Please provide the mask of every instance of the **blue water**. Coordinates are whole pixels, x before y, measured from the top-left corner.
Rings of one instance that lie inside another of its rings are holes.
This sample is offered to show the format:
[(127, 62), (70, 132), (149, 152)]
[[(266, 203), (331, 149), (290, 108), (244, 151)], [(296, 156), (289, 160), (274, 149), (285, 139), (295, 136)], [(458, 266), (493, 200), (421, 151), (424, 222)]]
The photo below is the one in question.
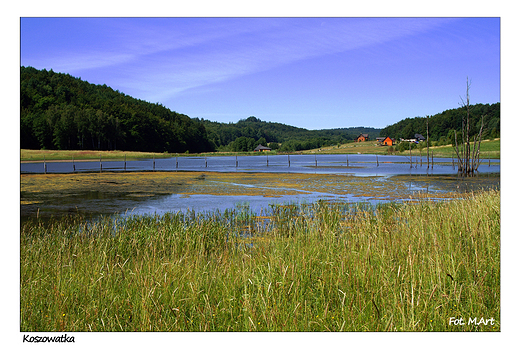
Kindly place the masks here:
[[(263, 172), (345, 174), (361, 176), (408, 175), (428, 175), (457, 174), (457, 166), (452, 164), (452, 159), (444, 158), (433, 158), (433, 167), (427, 168), (426, 157), (422, 157), (422, 166), (420, 157), (412, 156), (412, 163), (409, 156), (373, 155), (288, 155), (231, 156), (199, 157), (177, 157), (157, 159), (147, 159), (127, 161), (100, 161), (50, 162), (21, 163), (20, 168), (21, 173), (62, 173), (104, 171), (196, 171), (233, 172)], [(494, 159), (483, 159), (479, 168), (479, 173), (500, 173), (500, 160)]]

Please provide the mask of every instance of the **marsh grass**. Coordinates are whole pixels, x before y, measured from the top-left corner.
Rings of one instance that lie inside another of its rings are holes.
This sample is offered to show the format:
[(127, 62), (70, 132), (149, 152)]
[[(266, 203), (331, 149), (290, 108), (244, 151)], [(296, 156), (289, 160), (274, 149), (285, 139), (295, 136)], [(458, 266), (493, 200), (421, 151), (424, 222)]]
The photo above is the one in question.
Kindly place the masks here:
[[(102, 193), (107, 196), (143, 197), (174, 193), (188, 196), (195, 195), (218, 195), (279, 197), (285, 195), (296, 195), (314, 193), (326, 195), (352, 195), (358, 197), (381, 199), (399, 199), (411, 196), (425, 198), (459, 198), (465, 194), (458, 189), (461, 181), (449, 181), (436, 176), (396, 176), (383, 180), (379, 177), (361, 177), (348, 175), (326, 174), (310, 174), (288, 173), (282, 176), (278, 173), (222, 173), (176, 172), (133, 172), (129, 173), (108, 172), (104, 173), (44, 174), (20, 174), (21, 199), (24, 206), (34, 203), (61, 203), (55, 199), (81, 195), (83, 193)], [(465, 184), (475, 183), (470, 189), (479, 189), (479, 183), (485, 183), (484, 189), (498, 183), (497, 178), (481, 177), (470, 181), (465, 179)], [(438, 188), (442, 190), (418, 191), (411, 191), (409, 187), (411, 182), (418, 183), (423, 187)], [(199, 180), (203, 175), (204, 181)]]
[[(104, 160), (121, 160), (125, 159), (129, 160), (158, 158), (205, 156), (221, 156), (226, 155), (230, 156), (241, 155), (247, 155), (256, 156), (261, 154), (258, 152), (218, 152), (196, 153), (170, 153), (166, 152), (162, 153), (152, 152), (124, 151), (112, 150), (114, 151), (80, 150), (42, 150), (20, 149), (20, 161), (24, 162), (59, 161), (69, 161), (73, 158), (76, 160), (89, 161), (87, 160), (98, 161), (100, 157)], [(274, 151), (267, 154), (277, 154)], [(266, 153), (262, 152), (263, 156)]]
[[(360, 205), (354, 206), (324, 202), (305, 205), (274, 206), (263, 216), (257, 217), (245, 207), (213, 213), (173, 213), (162, 216), (137, 216), (129, 218), (102, 218), (94, 222), (73, 218), (43, 224), (36, 222), (23, 224), (20, 237), (20, 328), (21, 332), (68, 331), (500, 331), (500, 192), (492, 191), (473, 195), (467, 199), (437, 203), (425, 201), (415, 204)], [(449, 317), (495, 318), (494, 324), (457, 327), (449, 325)]]

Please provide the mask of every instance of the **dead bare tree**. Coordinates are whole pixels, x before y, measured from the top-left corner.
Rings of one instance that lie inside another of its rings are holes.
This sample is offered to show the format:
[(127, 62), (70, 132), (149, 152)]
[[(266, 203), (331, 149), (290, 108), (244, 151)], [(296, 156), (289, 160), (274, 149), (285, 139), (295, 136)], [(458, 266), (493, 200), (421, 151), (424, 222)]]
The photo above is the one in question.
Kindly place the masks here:
[[(466, 109), (466, 114), (462, 119), (462, 142), (459, 148), (457, 137), (457, 132), (455, 132), (455, 149), (458, 160), (458, 173), (463, 177), (472, 176), (476, 175), (476, 173), (480, 164), (480, 145), (484, 122), (484, 114), (481, 118), (481, 125), (479, 133), (473, 137), (473, 148), (471, 147), (470, 136), (470, 109), (471, 111), (469, 91), (471, 85), (467, 77), (467, 84), (466, 97), (464, 100), (461, 96), (461, 106)], [(478, 148), (477, 145), (477, 137), (478, 139)]]
[(426, 140), (427, 144), (427, 168), (428, 170), (430, 166), (429, 159), (429, 117), (427, 114), (426, 119), (426, 130), (427, 136)]

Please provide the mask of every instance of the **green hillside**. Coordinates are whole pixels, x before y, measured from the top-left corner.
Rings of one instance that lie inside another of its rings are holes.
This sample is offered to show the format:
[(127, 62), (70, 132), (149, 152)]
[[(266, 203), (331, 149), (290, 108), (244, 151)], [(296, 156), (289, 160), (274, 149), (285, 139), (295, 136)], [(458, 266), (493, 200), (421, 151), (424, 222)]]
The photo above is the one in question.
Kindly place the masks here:
[(147, 151), (152, 152), (199, 152), (212, 151), (213, 147), (207, 138), (207, 133), (203, 124), (184, 115), (174, 112), (159, 104), (154, 104), (128, 96), (105, 85), (95, 85), (69, 75), (30, 67), (21, 67), (20, 82), (21, 148), (32, 149), (73, 149)]

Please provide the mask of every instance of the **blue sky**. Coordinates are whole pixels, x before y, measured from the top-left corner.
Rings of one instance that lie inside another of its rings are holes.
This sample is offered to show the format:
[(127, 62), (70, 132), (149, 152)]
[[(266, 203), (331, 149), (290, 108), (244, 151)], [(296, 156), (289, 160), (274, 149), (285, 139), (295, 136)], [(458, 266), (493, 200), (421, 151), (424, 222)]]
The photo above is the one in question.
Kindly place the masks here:
[(289, 18), (285, 17), (241, 18), (22, 18), (20, 22), (20, 64), (70, 74), (96, 84), (106, 84), (128, 95), (151, 102), (157, 102), (179, 113), (220, 122), (234, 122), (250, 116), (310, 129), (319, 129), (361, 126), (384, 127), (405, 118), (435, 114), (447, 109), (460, 107), (460, 96), (465, 96), (466, 76), (471, 80), (470, 103), (500, 103), (500, 18), (414, 17), (365, 18), (358, 17)]

